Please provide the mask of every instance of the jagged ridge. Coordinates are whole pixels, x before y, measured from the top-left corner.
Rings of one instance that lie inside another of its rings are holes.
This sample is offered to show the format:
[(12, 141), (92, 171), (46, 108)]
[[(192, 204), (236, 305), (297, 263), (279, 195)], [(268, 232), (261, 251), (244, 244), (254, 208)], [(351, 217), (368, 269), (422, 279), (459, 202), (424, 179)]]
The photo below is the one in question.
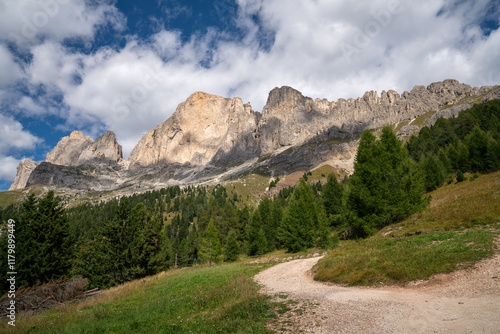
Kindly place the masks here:
[[(371, 91), (356, 99), (339, 99), (333, 103), (323, 99), (311, 99), (293, 88), (285, 86), (271, 90), (262, 114), (253, 111), (250, 104), (245, 104), (237, 97), (231, 99), (200, 92), (194, 93), (184, 102), (179, 105), (171, 117), (144, 135), (132, 151), (125, 165), (109, 167), (121, 178), (132, 179), (142, 174), (157, 175), (159, 183), (171, 180), (192, 180), (218, 172), (212, 167), (232, 165), (257, 157), (271, 154), (282, 148), (300, 145), (312, 140), (322, 141), (332, 137), (347, 137), (360, 132), (366, 128), (378, 128), (386, 124), (393, 124), (403, 121), (409, 121), (429, 111), (437, 111), (466, 97), (483, 95), (491, 91), (493, 87), (474, 88), (450, 79), (424, 86), (416, 86), (409, 92), (405, 91), (400, 95), (393, 90), (383, 91), (379, 96), (377, 92)], [(53, 182), (62, 178), (31, 176), (23, 186), (27, 175), (51, 171), (56, 173), (58, 168), (48, 168), (47, 163), (66, 166), (78, 166), (84, 164), (115, 163), (122, 160), (121, 146), (117, 143), (114, 133), (108, 131), (95, 141), (75, 130), (69, 137), (64, 137), (47, 156), (46, 163), (41, 167), (23, 162), (18, 168), (18, 175), (11, 188), (17, 189), (38, 183), (57, 185)], [(334, 149), (320, 150), (315, 154), (307, 152), (289, 159), (281, 157), (277, 160), (303, 166), (310, 166), (320, 161), (339, 159), (352, 162), (352, 148), (343, 147), (341, 157), (334, 155)], [(493, 98), (500, 96), (498, 87), (488, 97)], [(117, 186), (107, 178), (105, 188)], [(174, 166), (182, 170), (173, 170), (167, 166)], [(60, 186), (68, 186), (73, 184), (65, 182)], [(70, 168), (64, 173), (72, 173)], [(86, 185), (80, 181), (76, 184)], [(300, 159), (309, 160), (303, 163)], [(145, 180), (134, 180), (139, 183)]]

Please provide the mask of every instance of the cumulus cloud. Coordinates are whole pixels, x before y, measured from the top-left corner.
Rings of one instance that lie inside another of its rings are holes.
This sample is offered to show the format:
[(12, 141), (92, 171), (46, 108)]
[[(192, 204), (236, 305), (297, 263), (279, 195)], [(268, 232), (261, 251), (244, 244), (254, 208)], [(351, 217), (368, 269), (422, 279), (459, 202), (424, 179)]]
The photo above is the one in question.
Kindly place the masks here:
[(11, 149), (33, 149), (35, 145), (41, 142), (41, 139), (33, 135), (29, 132), (24, 130), (22, 124), (13, 118), (2, 114), (0, 114), (0, 154), (7, 152)]
[(4, 156), (0, 153), (0, 180), (10, 181), (11, 183), (14, 179), (16, 174), (16, 168), (19, 162), (19, 160), (11, 156)]
[(12, 181), (14, 179), (16, 172), (16, 167), (19, 161), (19, 160), (9, 154), (11, 151), (20, 152), (20, 151), (32, 149), (43, 140), (24, 130), (22, 124), (13, 118), (12, 117), (0, 114), (0, 180)]
[(21, 78), (22, 73), (20, 68), (18, 64), (14, 60), (13, 56), (6, 46), (0, 44), (0, 89), (5, 88), (12, 84), (17, 80)]
[(20, 45), (33, 45), (46, 38), (60, 41), (69, 38), (93, 39), (95, 31), (99, 26), (110, 24), (116, 29), (123, 29), (126, 21), (123, 15), (112, 5), (105, 1), (91, 5), (89, 1), (81, 0), (19, 0), (15, 1), (5, 0), (0, 0), (0, 35)]
[[(423, 0), (419, 2), (392, 0), (333, 1), (323, 0), (311, 1), (289, 0), (286, 7), (278, 0), (238, 0), (238, 10), (235, 23), (241, 31), (241, 38), (232, 38), (227, 31), (214, 28), (181, 40), (181, 31), (161, 29), (145, 40), (128, 35), (126, 45), (119, 49), (103, 47), (90, 54), (64, 46), (62, 40), (69, 38), (92, 38), (98, 28), (108, 24), (119, 30), (123, 28), (125, 19), (111, 3), (90, 6), (83, 0), (18, 1), (13, 4), (0, 0), (0, 33), (17, 43), (26, 43), (22, 30), (40, 16), (36, 37), (28, 39), (32, 59), (25, 69), (28, 87), (35, 91), (41, 87), (45, 95), (20, 100), (19, 105), (26, 114), (38, 115), (53, 109), (36, 105), (51, 100), (50, 96), (59, 96), (62, 102), (58, 115), (66, 120), (65, 129), (81, 129), (95, 137), (106, 129), (114, 130), (126, 156), (143, 134), (170, 116), (178, 104), (195, 91), (203, 91), (228, 97), (239, 96), (252, 103), (254, 109), (260, 111), (265, 104), (268, 92), (276, 86), (289, 85), (312, 97), (324, 97), (332, 99), (362, 96), (366, 90), (410, 90), (413, 86), (451, 78), (476, 86), (496, 84), (500, 81), (500, 30), (485, 31), (482, 23), (486, 18), (492, 20), (491, 12), (498, 13), (498, 6), (492, 6), (492, 1)], [(16, 79), (21, 71), (9, 57), (0, 57), (0, 65), (12, 69), (9, 83)], [(59, 4), (57, 15), (52, 16), (42, 8), (42, 4)], [(48, 17), (46, 24), (42, 24), (40, 10)]]

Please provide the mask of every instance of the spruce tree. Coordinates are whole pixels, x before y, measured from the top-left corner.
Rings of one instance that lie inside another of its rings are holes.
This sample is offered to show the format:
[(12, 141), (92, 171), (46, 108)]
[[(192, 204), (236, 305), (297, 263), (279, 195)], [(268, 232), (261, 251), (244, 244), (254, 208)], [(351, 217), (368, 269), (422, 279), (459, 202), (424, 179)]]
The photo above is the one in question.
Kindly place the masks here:
[(19, 251), (17, 255), (18, 267), (18, 284), (31, 286), (69, 275), (73, 256), (73, 249), (74, 243), (67, 218), (60, 199), (55, 197), (54, 191), (50, 191), (38, 201), (32, 193), (23, 203), (19, 221), (16, 225), (16, 239)]
[(265, 254), (268, 248), (267, 242), (266, 235), (262, 226), (263, 224), (259, 211), (257, 211), (251, 216), (250, 222), (247, 226), (247, 252), (249, 256), (260, 255)]
[(355, 219), (349, 218), (346, 222), (354, 236), (363, 237), (386, 225), (397, 222), (413, 213), (422, 209), (427, 203), (422, 197), (425, 191), (423, 176), (415, 164), (410, 158), (390, 127), (383, 127), (381, 139), (377, 140), (372, 133), (366, 129), (362, 134), (355, 163), (355, 171), (350, 178), (350, 188), (347, 200), (348, 207)]
[(237, 240), (236, 233), (234, 230), (231, 230), (227, 238), (227, 242), (226, 242), (224, 254), (225, 254), (225, 261), (228, 262), (233, 262), (237, 260), (239, 256), (239, 248)]
[(221, 245), (218, 237), (218, 233), (214, 223), (214, 219), (212, 218), (209, 223), (203, 237), (199, 252), (199, 257), (202, 262), (208, 261), (211, 268), (212, 262), (218, 262), (219, 258), (221, 254)]
[(328, 217), (338, 223), (338, 220), (334, 219), (334, 216), (341, 214), (343, 209), (343, 199), (344, 193), (342, 184), (340, 184), (334, 174), (330, 173), (327, 177), (327, 183), (323, 186), (322, 191), (322, 195), (323, 203), (327, 217)]
[(279, 230), (279, 236), (283, 245), (290, 252), (297, 252), (314, 246), (318, 227), (318, 218), (317, 214), (318, 210), (317, 205), (311, 188), (302, 177), (294, 190), (288, 206), (284, 213)]

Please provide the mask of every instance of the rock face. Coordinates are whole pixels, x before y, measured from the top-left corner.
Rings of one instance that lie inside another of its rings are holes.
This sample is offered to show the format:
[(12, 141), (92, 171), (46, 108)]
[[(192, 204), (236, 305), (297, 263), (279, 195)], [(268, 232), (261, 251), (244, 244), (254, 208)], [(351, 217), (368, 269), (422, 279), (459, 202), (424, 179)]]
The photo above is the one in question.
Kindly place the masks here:
[(428, 120), (427, 126), (433, 126), (439, 118), (448, 118), (457, 117), (460, 112), (468, 109), (472, 107), (471, 106), (470, 104), (465, 103), (465, 104), (460, 105), (455, 107), (447, 108), (439, 111), (433, 115), (429, 121)]
[(11, 187), (7, 190), (13, 190), (22, 189), (26, 187), (29, 178), (31, 174), (40, 163), (34, 161), (30, 159), (22, 159), (19, 163), (17, 167), (17, 171), (16, 176)]
[(240, 98), (231, 99), (199, 92), (193, 94), (184, 102), (179, 105), (172, 116), (142, 137), (129, 156), (129, 160), (132, 166), (148, 166), (163, 163), (176, 163), (196, 165), (202, 165), (211, 161), (216, 155), (220, 160), (232, 151), (243, 158), (255, 155), (258, 147), (253, 134), (257, 127), (258, 117), (249, 104), (243, 104)]
[(430, 111), (436, 112), (429, 124), (434, 124), (436, 117), (453, 117), (468, 106), (465, 102), (494, 99), (500, 97), (500, 87), (488, 87), (474, 88), (454, 80), (445, 80), (426, 86), (415, 86), (411, 91), (400, 94), (393, 90), (378, 92), (370, 91), (356, 99), (340, 99), (331, 102), (325, 99), (311, 99), (293, 88), (285, 86), (271, 90), (262, 114), (253, 111), (250, 104), (245, 104), (237, 97), (231, 99), (200, 92), (194, 93), (184, 102), (179, 105), (173, 115), (143, 136), (126, 161), (122, 159), (122, 150), (113, 132), (107, 132), (94, 141), (77, 130), (63, 138), (40, 165), (31, 161), (21, 162), (11, 190), (33, 185), (46, 185), (79, 189), (106, 190), (129, 187), (158, 186), (169, 184), (181, 184), (220, 175), (231, 166), (240, 165), (246, 168), (263, 168), (267, 174), (286, 173), (299, 169), (310, 169), (324, 162), (345, 169), (351, 169), (355, 155), (358, 135), (366, 128), (373, 129), (389, 124), (404, 122), (411, 124), (401, 129), (401, 134), (409, 135), (419, 130), (410, 121)]
[(45, 161), (53, 164), (67, 166), (75, 166), (90, 163), (117, 162), (122, 159), (122, 147), (117, 142), (113, 132), (108, 131), (95, 141), (89, 137), (84, 135), (79, 131), (73, 131), (70, 136), (64, 137), (61, 140), (52, 151), (48, 153)]
[(456, 80), (449, 79), (442, 82), (433, 83), (427, 87), (423, 86), (416, 86), (409, 92), (405, 92), (401, 95), (392, 90), (381, 92), (380, 96), (374, 91), (366, 92), (362, 97), (355, 99), (340, 99), (335, 102), (330, 102), (325, 99), (318, 99), (314, 100), (308, 97), (304, 97), (301, 93), (290, 87), (275, 88), (271, 92), (262, 113), (262, 118), (259, 124), (260, 145), (262, 154), (268, 154), (282, 146), (297, 145), (315, 136), (341, 137), (361, 131), (366, 128), (377, 128), (387, 124), (392, 124), (405, 120), (411, 120), (428, 111), (437, 110), (444, 106), (452, 104), (466, 96), (474, 96), (483, 94), (489, 91), (492, 87), (473, 88)]

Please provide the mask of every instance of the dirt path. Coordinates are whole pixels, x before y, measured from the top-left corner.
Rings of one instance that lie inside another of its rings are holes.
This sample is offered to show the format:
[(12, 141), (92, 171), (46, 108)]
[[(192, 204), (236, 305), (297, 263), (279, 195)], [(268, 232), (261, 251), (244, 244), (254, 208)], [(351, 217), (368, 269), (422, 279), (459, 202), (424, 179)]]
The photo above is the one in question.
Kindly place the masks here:
[(297, 260), (277, 265), (258, 274), (255, 278), (258, 283), (262, 284), (265, 293), (287, 295), (293, 300), (302, 300), (295, 308), (296, 316), (281, 319), (272, 327), (279, 332), (294, 333), (300, 332), (311, 333), (500, 333), (500, 254), (493, 258), (482, 261), (473, 269), (460, 271), (445, 275), (438, 275), (426, 282), (414, 282), (405, 287), (363, 288), (347, 288), (320, 283), (313, 280), (309, 271), (319, 258)]

